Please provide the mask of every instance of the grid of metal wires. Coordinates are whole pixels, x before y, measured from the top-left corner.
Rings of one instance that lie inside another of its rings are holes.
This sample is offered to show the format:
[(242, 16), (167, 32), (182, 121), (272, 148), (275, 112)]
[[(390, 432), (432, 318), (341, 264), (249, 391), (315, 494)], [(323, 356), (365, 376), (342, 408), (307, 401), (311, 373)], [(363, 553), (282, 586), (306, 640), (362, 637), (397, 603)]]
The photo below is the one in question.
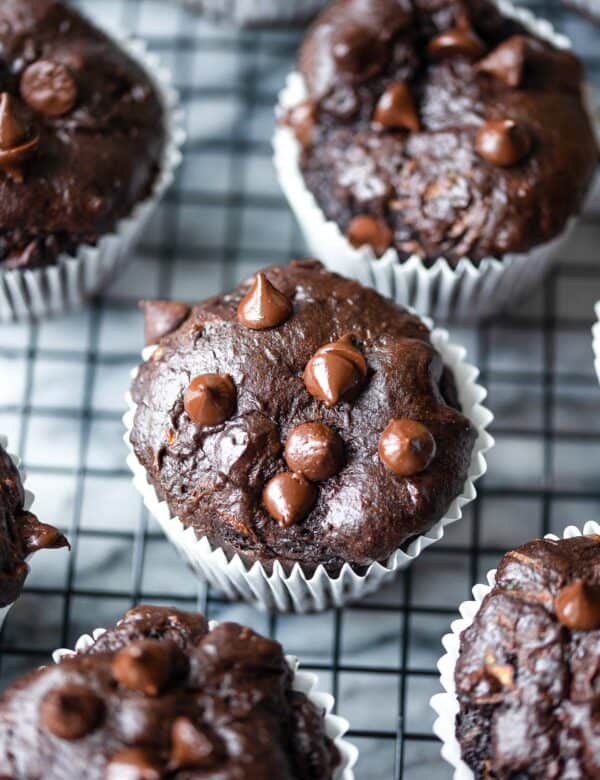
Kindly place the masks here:
[[(43, 552), (35, 558), (25, 592), (10, 613), (0, 637), (0, 673), (2, 684), (47, 659), (52, 648), (71, 644), (82, 633), (113, 622), (130, 606), (141, 601), (198, 608), (214, 618), (239, 620), (273, 636), (321, 676), (321, 687), (335, 694), (338, 711), (352, 722), (350, 737), (361, 749), (357, 778), (441, 778), (450, 776), (431, 731), (430, 695), (438, 689), (436, 662), (441, 653), (440, 639), (475, 582), (481, 581), (505, 550), (539, 534), (600, 516), (600, 389), (593, 370), (590, 330), (595, 299), (600, 299), (600, 200), (593, 200), (558, 267), (536, 297), (509, 315), (475, 329), (451, 326), (453, 341), (464, 343), (489, 390), (489, 404), (496, 416), (492, 431), (497, 440), (477, 501), (439, 544), (433, 546), (391, 586), (355, 606), (310, 616), (267, 616), (243, 604), (230, 604), (196, 583), (144, 509), (126, 467), (121, 420), (130, 370), (139, 360), (142, 322), (134, 304), (140, 297), (158, 296), (197, 300), (233, 285), (261, 266), (304, 254), (301, 238), (279, 190), (272, 170), (270, 140), (276, 94), (292, 64), (300, 32), (240, 32), (207, 24), (172, 3), (159, 0), (90, 0), (80, 5), (102, 25), (143, 37), (171, 68), (187, 111), (186, 160), (128, 270), (109, 292), (82, 312), (38, 325), (5, 327), (0, 332), (0, 428), (25, 462), (40, 518), (61, 526), (71, 539), (72, 552)], [(532, 3), (534, 10), (573, 38), (577, 52), (586, 60), (590, 80), (600, 84), (600, 30), (552, 0)]]

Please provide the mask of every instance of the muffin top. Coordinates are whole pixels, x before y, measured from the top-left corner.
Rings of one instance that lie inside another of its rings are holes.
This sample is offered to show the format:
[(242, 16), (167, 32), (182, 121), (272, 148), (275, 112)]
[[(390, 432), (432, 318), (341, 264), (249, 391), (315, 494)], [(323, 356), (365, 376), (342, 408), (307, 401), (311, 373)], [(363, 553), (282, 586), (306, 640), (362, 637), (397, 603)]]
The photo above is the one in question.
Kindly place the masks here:
[(92, 243), (115, 227), (118, 220), (128, 215), (136, 203), (149, 195), (156, 177), (164, 140), (162, 106), (147, 76), (127, 55), (76, 11), (56, 0), (1, 0), (0, 11), (0, 264), (4, 269), (37, 267), (54, 263), (61, 252), (73, 253), (80, 243)]
[(26, 557), (41, 549), (66, 547), (68, 543), (64, 536), (55, 528), (39, 522), (35, 516), (24, 509), (25, 495), (19, 472), (0, 442), (0, 607), (4, 607), (14, 602), (18, 597), (28, 572)]
[(502, 16), (491, 0), (337, 0), (320, 15), (306, 37), (298, 60), (308, 98), (286, 116), (303, 148), (300, 162), (305, 182), (328, 219), (335, 221), (354, 246), (371, 245), (379, 256), (392, 245), (403, 260), (416, 253), (429, 263), (442, 256), (453, 266), (465, 255), (473, 260), (527, 250), (556, 236), (581, 206), (599, 158), (593, 134), (582, 100), (580, 63), (571, 53), (551, 47), (513, 20)]
[(542, 780), (600, 777), (600, 733), (597, 727), (600, 704), (600, 536), (587, 536), (555, 541), (538, 539), (506, 554), (497, 571), (495, 586), (484, 600), (471, 626), (463, 632), (455, 677), (460, 708), (456, 730), (463, 757), (478, 778), (524, 777)]
[(12, 780), (71, 780), (76, 776), (92, 780), (149, 780), (217, 778), (224, 780), (330, 780), (339, 761), (338, 750), (325, 734), (323, 713), (319, 712), (305, 694), (292, 690), (292, 673), (279, 644), (235, 623), (224, 623), (209, 631), (204, 617), (168, 608), (142, 606), (128, 612), (118, 624), (100, 637), (89, 649), (23, 676), (9, 687), (0, 700), (0, 765)]
[(131, 390), (136, 409), (130, 440), (151, 484), (181, 522), (229, 553), (238, 552), (248, 561), (300, 563), (306, 573), (321, 563), (333, 574), (346, 562), (360, 566), (384, 559), (410, 539), (432, 527), (463, 488), (477, 434), (471, 422), (460, 413), (454, 380), (430, 341), (430, 333), (420, 319), (357, 282), (326, 271), (316, 260), (303, 260), (267, 270), (225, 295), (214, 297), (189, 309), (177, 303), (170, 319), (166, 302), (145, 303), (149, 341), (176, 327), (140, 367)]

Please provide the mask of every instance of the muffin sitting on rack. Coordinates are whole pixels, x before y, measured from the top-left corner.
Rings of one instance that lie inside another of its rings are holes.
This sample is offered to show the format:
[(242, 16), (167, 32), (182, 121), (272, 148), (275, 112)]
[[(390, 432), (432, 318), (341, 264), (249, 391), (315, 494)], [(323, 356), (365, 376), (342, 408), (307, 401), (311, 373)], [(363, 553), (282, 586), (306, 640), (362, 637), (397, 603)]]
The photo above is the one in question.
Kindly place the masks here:
[(25, 504), (29, 502), (23, 487), (20, 473), (12, 458), (5, 449), (6, 440), (0, 436), (0, 626), (9, 607), (19, 596), (28, 571), (26, 560), (32, 554), (40, 550), (67, 547), (68, 543), (64, 536), (54, 527), (40, 522), (35, 515), (25, 509)]
[(163, 607), (137, 607), (106, 633), (95, 632), (96, 641), (74, 653), (62, 653), (60, 662), (27, 674), (7, 689), (0, 703), (0, 768), (12, 780), (147, 780), (207, 778), (230, 780), (331, 780), (343, 756), (325, 732), (325, 718), (308, 696), (294, 689), (294, 675), (279, 644), (235, 623), (224, 623), (210, 630), (204, 617)]

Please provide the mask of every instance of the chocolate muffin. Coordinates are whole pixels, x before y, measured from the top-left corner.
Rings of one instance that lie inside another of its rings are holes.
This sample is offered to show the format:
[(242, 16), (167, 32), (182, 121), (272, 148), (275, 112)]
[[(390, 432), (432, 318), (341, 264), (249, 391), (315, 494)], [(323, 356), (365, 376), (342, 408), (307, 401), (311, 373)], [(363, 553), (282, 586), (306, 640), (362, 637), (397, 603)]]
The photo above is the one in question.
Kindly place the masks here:
[(68, 546), (67, 540), (56, 528), (39, 522), (36, 516), (24, 509), (25, 495), (19, 471), (2, 445), (0, 437), (0, 609), (11, 604), (18, 598), (28, 572), (26, 558), (38, 550), (51, 548), (55, 549)]
[(266, 270), (232, 291), (186, 309), (163, 302), (144, 304), (150, 343), (162, 336), (156, 351), (140, 366), (131, 390), (136, 409), (130, 439), (135, 453), (156, 493), (183, 524), (230, 556), (237, 552), (247, 564), (259, 560), (268, 571), (276, 560), (289, 572), (296, 562), (308, 576), (320, 564), (333, 576), (348, 562), (356, 571), (382, 560), (439, 521), (465, 485), (477, 431), (471, 421), (461, 414), (454, 378), (431, 343), (429, 330), (417, 317), (359, 283), (326, 271), (318, 261), (304, 260)]
[(462, 633), (455, 677), (459, 706), (456, 731), (463, 758), (478, 778), (584, 779), (600, 777), (600, 733), (598, 729), (600, 694), (598, 683), (600, 636), (600, 536), (584, 536), (557, 541), (538, 539), (506, 554), (497, 571), (496, 584), (484, 600), (471, 626)]
[(2, 0), (0, 8), (0, 265), (4, 269), (28, 269), (54, 264), (61, 253), (74, 253), (80, 244), (95, 244), (102, 235), (112, 232), (118, 221), (131, 213), (135, 205), (151, 194), (158, 171), (164, 143), (163, 108), (149, 77), (122, 50), (72, 8), (56, 0)]
[(13, 683), (0, 699), (0, 767), (13, 780), (72, 780), (75, 776), (93, 780), (217, 778), (227, 780), (331, 780), (340, 757), (336, 747), (325, 733), (323, 713), (318, 711), (305, 694), (292, 689), (293, 674), (279, 644), (235, 623), (223, 623), (210, 631), (204, 617), (172, 609), (144, 606), (132, 610), (85, 651), (62, 659), (60, 663), (34, 671)]
[(353, 246), (370, 245), (379, 256), (392, 246), (402, 261), (416, 254), (428, 265), (444, 256), (453, 268), (463, 256), (478, 264), (483, 258), (525, 252), (556, 237), (579, 210), (596, 168), (599, 153), (583, 102), (581, 64), (573, 54), (541, 40), (512, 18), (503, 17), (491, 0), (337, 0), (321, 14), (310, 29), (300, 51), (298, 68), (305, 82), (306, 100), (289, 111), (284, 121), (291, 125), (302, 148), (300, 167), (304, 182), (328, 220), (334, 221)]

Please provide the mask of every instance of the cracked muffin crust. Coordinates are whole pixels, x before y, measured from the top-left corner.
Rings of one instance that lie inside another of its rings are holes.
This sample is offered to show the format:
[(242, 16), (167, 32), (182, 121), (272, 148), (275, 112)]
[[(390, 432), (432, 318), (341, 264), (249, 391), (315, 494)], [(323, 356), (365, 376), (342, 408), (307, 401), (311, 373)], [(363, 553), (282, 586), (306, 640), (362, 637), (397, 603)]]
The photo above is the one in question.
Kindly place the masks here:
[(87, 650), (25, 675), (10, 686), (0, 700), (0, 767), (11, 780), (67, 780), (78, 776), (91, 780), (200, 780), (206, 778), (228, 780), (331, 780), (340, 758), (336, 747), (325, 734), (324, 717), (304, 694), (292, 689), (293, 674), (279, 644), (235, 623), (223, 623), (210, 630), (203, 616), (164, 607), (141, 606), (129, 611), (120, 622), (97, 639)]
[(471, 625), (460, 636), (460, 653), (455, 672), (459, 711), (456, 722), (456, 735), (461, 747), (462, 758), (471, 768), (477, 778), (529, 778), (533, 780), (586, 779), (600, 777), (599, 681), (600, 599), (600, 536), (585, 536), (558, 540), (538, 539), (505, 554), (497, 571), (495, 586), (485, 598)]
[(145, 73), (106, 36), (72, 8), (56, 0), (2, 0), (0, 12), (0, 269), (31, 268), (54, 264), (61, 252), (74, 253), (81, 243), (92, 244), (115, 228), (117, 222), (130, 214), (136, 204), (150, 195), (157, 175), (164, 142), (163, 110), (155, 90)]
[(420, 319), (357, 282), (326, 271), (316, 260), (303, 260), (266, 270), (226, 295), (216, 296), (187, 310), (183, 320), (180, 305), (167, 317), (167, 302), (144, 303), (148, 332), (157, 337), (156, 322), (164, 326), (158, 347), (140, 367), (132, 386), (135, 416), (130, 438), (135, 453), (157, 493), (184, 525), (230, 555), (238, 552), (246, 562), (259, 561), (268, 569), (277, 560), (288, 570), (297, 562), (308, 575), (321, 563), (334, 576), (346, 562), (357, 569), (388, 558), (395, 550), (429, 528), (442, 517), (464, 486), (477, 433), (474, 425), (460, 413), (454, 380), (430, 341), (430, 333)]
[(597, 166), (598, 152), (582, 96), (582, 74), (578, 58), (533, 36), (518, 22), (501, 16), (492, 0), (337, 0), (319, 16), (305, 38), (297, 63), (307, 90), (306, 101), (289, 112), (283, 121), (292, 127), (302, 148), (300, 164), (304, 182), (328, 220), (334, 221), (353, 246), (370, 245), (378, 256), (393, 246), (401, 261), (416, 253), (427, 265), (444, 256), (454, 268), (463, 256), (477, 263), (486, 257), (525, 252), (556, 237), (579, 210)]
[(26, 558), (40, 549), (54, 549), (68, 546), (67, 540), (56, 528), (39, 522), (36, 516), (24, 509), (25, 494), (19, 472), (7, 452), (0, 443), (0, 608), (10, 605), (18, 598), (28, 572)]

